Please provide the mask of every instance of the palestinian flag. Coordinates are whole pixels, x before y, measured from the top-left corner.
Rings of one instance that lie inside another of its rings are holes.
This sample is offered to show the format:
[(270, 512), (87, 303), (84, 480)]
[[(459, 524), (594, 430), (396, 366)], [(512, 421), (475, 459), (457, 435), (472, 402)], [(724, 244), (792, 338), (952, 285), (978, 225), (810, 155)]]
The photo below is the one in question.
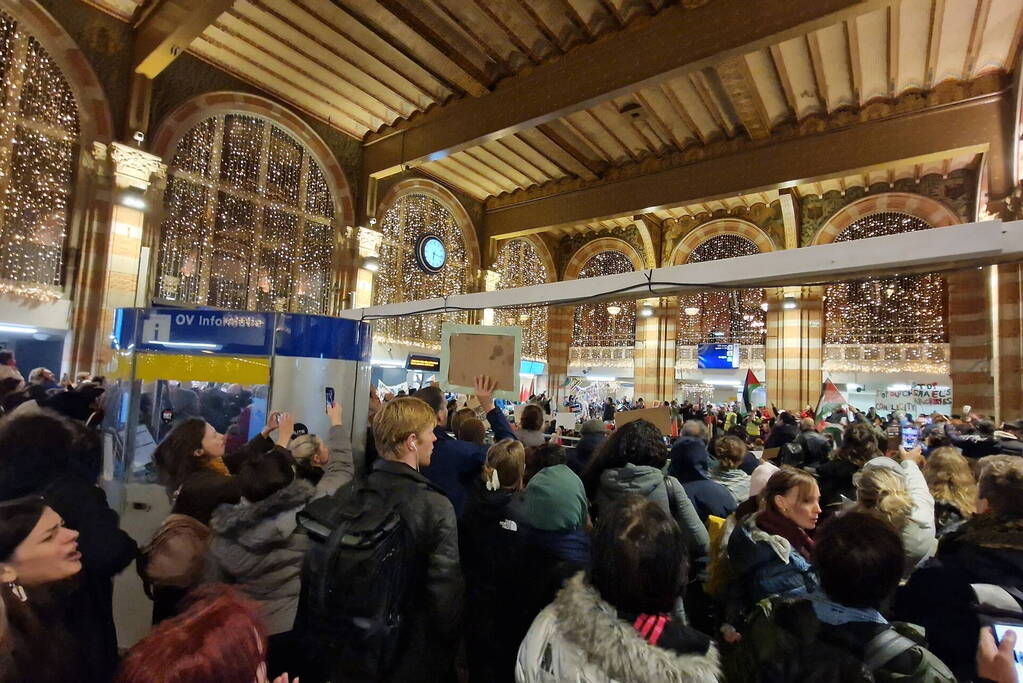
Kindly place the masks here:
[(829, 378), (823, 383), (820, 396), (815, 411), (815, 418), (819, 421), (830, 415), (832, 411), (841, 406), (847, 404), (847, 400), (841, 393)]
[(763, 386), (761, 382), (756, 378), (751, 369), (748, 369), (743, 388), (743, 402), (745, 406), (747, 414), (753, 412), (753, 401), (752, 396), (753, 392)]

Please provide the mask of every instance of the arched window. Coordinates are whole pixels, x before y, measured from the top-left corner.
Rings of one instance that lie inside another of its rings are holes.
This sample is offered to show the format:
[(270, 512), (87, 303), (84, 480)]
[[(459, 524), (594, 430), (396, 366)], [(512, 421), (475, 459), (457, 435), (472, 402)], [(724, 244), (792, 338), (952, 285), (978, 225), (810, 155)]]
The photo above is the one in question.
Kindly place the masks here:
[(201, 121), (180, 139), (170, 165), (159, 264), (158, 296), (164, 300), (234, 309), (330, 313), (336, 237), (333, 196), (319, 161), (288, 131), (268, 119), (246, 114), (220, 114)]
[[(375, 286), (374, 305), (426, 299), (466, 293), (468, 272), (467, 257), (462, 232), (450, 210), (432, 196), (416, 193), (407, 193), (399, 196), (384, 213), (381, 223), (383, 237), (380, 250), (380, 266)], [(434, 346), (440, 343), (442, 322), (446, 321), (467, 322), (466, 313), (455, 314), (406, 316), (399, 319), (381, 320), (375, 324), (375, 338)], [(444, 248), (443, 261), (438, 269), (422, 263), (417, 248), (424, 238), (436, 237)]]
[[(636, 302), (632, 300), (621, 300), (578, 305), (574, 310), (572, 347), (633, 347), (635, 343), (636, 313)], [(600, 276), (626, 273), (634, 270), (632, 262), (627, 255), (621, 252), (608, 250), (596, 254), (587, 261), (579, 273), (579, 279)]]
[[(494, 269), (499, 275), (497, 289), (505, 289), (543, 284), (548, 281), (548, 275), (545, 265), (533, 245), (525, 240), (515, 239), (507, 242), (499, 251)], [(544, 360), (547, 355), (548, 312), (546, 306), (532, 308), (512, 308), (495, 310), (494, 324), (522, 326), (522, 356), (529, 359)]]
[(36, 39), (24, 32), (10, 15), (0, 12), (0, 70), (4, 91), (0, 99), (0, 290), (38, 299), (54, 299), (60, 297), (63, 272), (63, 255), (69, 215), (69, 203), (76, 148), (80, 131), (79, 110), (70, 86), (61, 70)]
[[(947, 343), (947, 283), (942, 275), (924, 274), (841, 283), (827, 287), (825, 301), (825, 342), (829, 344), (872, 344)], [(835, 238), (839, 242), (931, 229), (931, 225), (917, 217), (895, 212), (881, 212), (868, 215), (853, 222)]]
[[(764, 296), (764, 289), (744, 289), (705, 292), (698, 294), (680, 296), (679, 322), (677, 339), (679, 344), (686, 345), (716, 341), (749, 345), (763, 344), (765, 335), (765, 314), (761, 307)], [(738, 235), (723, 234), (715, 236), (698, 245), (688, 257), (686, 263), (697, 263), (760, 253), (758, 246), (751, 240)]]

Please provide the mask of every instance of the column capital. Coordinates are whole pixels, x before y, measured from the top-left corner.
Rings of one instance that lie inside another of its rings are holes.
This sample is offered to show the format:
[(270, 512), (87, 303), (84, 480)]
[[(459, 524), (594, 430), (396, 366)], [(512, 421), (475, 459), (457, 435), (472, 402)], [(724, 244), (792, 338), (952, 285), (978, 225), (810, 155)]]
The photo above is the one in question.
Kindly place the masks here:
[(109, 157), (112, 163), (116, 185), (121, 188), (134, 187), (144, 190), (148, 189), (154, 175), (166, 178), (167, 167), (160, 157), (140, 149), (116, 142), (111, 142), (108, 148)]

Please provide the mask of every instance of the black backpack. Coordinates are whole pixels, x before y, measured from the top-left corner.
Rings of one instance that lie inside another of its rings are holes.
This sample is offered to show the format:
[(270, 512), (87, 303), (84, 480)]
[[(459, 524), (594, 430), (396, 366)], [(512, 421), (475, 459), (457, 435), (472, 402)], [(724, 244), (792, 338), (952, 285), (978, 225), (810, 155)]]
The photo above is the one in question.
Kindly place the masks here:
[(414, 538), (398, 509), (399, 500), (364, 483), (356, 482), (339, 490), (336, 494), (313, 501), (297, 516), (299, 524), (308, 534), (311, 543), (303, 564), (301, 593), (295, 627), (311, 647), (307, 650), (314, 658), (313, 668), (331, 680), (382, 680), (393, 666), (407, 639), (406, 619), (409, 591), (416, 565)]

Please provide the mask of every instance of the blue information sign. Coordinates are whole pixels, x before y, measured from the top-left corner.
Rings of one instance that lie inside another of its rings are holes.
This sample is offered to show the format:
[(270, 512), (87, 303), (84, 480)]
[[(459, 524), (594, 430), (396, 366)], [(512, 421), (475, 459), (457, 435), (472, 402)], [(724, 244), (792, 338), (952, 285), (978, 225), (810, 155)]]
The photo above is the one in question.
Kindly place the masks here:
[(218, 354), (269, 355), (272, 346), (274, 314), (253, 312), (169, 309), (119, 309), (115, 322), (114, 343), (121, 348), (128, 348), (134, 340), (136, 350), (189, 353), (193, 354), (205, 351)]
[(735, 369), (739, 367), (740, 355), (739, 344), (725, 344), (703, 343), (698, 345), (698, 369)]

